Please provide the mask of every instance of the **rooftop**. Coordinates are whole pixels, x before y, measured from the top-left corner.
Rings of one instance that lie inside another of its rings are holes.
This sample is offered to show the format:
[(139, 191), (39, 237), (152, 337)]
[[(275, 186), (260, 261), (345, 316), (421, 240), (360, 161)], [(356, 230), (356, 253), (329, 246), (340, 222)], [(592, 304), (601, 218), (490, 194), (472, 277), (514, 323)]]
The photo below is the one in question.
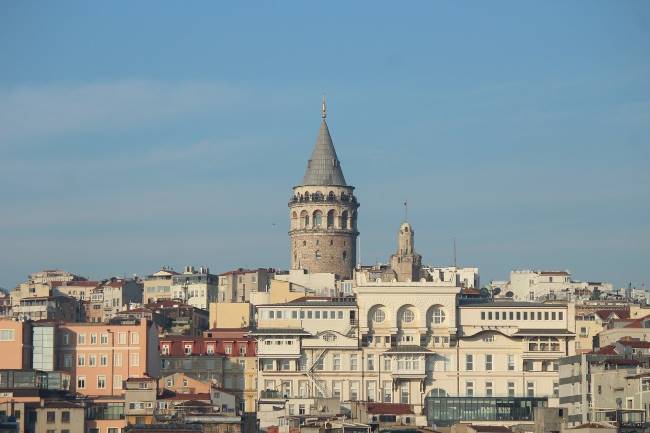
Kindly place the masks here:
[(403, 415), (414, 414), (414, 413), (410, 405), (406, 404), (394, 403), (367, 403), (367, 412), (370, 414), (380, 414), (399, 415)]

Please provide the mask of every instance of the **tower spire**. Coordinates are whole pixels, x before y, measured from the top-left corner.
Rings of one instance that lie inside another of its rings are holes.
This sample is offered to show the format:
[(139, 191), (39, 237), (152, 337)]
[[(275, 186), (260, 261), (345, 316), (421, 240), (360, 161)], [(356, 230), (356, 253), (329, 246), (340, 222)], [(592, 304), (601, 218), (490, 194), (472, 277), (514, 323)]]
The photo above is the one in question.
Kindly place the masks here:
[(322, 102), (322, 117), (324, 120), (327, 116), (327, 113), (326, 98), (324, 94), (323, 93)]

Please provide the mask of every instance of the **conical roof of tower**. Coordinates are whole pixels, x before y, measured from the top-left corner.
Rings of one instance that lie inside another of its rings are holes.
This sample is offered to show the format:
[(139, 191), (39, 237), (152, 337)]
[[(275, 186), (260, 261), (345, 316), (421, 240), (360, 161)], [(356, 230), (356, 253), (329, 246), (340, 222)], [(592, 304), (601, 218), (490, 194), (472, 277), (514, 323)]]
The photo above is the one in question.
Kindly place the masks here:
[(317, 140), (309, 161), (303, 180), (302, 185), (321, 185), (346, 186), (346, 184), (334, 146), (325, 118), (323, 118)]

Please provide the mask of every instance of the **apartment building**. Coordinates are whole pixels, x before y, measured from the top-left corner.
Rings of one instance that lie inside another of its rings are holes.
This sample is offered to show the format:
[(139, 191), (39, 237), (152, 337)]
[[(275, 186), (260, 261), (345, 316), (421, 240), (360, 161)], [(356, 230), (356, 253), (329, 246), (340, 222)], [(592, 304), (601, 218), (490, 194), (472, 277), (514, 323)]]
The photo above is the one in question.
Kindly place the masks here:
[(598, 310), (594, 311), (590, 309), (583, 309), (576, 305), (576, 314), (575, 318), (576, 322), (576, 353), (587, 353), (593, 351), (593, 341), (594, 337), (606, 328), (610, 321), (614, 320), (625, 319), (629, 318), (629, 309), (625, 310), (618, 309), (614, 310)]
[(642, 317), (634, 319), (624, 319), (612, 320), (608, 322), (606, 328), (599, 332), (593, 339), (595, 351), (596, 350), (612, 344), (622, 339), (634, 339), (646, 341), (650, 341), (650, 314)]
[(58, 283), (52, 283), (53, 294), (59, 294), (64, 295), (78, 299), (80, 301), (90, 301), (91, 297), (91, 293), (102, 284), (98, 281), (76, 280)]
[(559, 372), (560, 390), (559, 405), (567, 411), (566, 418), (568, 427), (572, 427), (592, 422), (606, 422), (622, 424), (640, 424), (650, 416), (650, 356), (650, 345), (647, 341), (645, 345), (644, 351), (634, 355), (621, 347), (616, 348), (612, 347), (592, 353), (585, 353), (561, 359)]
[[(138, 323), (124, 324), (67, 323), (43, 325), (54, 329), (54, 343), (40, 349), (42, 353), (50, 351), (56, 369), (70, 373), (75, 379), (71, 385), (71, 391), (82, 395), (101, 396), (121, 396), (123, 392), (122, 382), (131, 377), (158, 377), (160, 368), (160, 358), (158, 350), (158, 331), (156, 326), (150, 322), (143, 320)], [(38, 347), (34, 347), (35, 353)]]
[(46, 320), (71, 321), (69, 322), (83, 321), (85, 318), (85, 310), (83, 306), (77, 299), (63, 295), (57, 296), (48, 296), (26, 297), (19, 300), (18, 304), (12, 307), (12, 317), (22, 320), (31, 320), (35, 321)]
[(217, 301), (218, 287), (218, 276), (209, 273), (208, 267), (201, 267), (197, 270), (192, 266), (186, 266), (183, 273), (172, 276), (172, 284), (171, 288), (173, 299), (178, 299), (194, 307), (207, 310), (210, 303)]
[(173, 299), (172, 286), (172, 277), (179, 274), (170, 267), (163, 267), (158, 271), (146, 277), (143, 283), (143, 302), (146, 304), (163, 300), (169, 300)]
[(163, 387), (187, 392), (205, 391), (205, 383), (221, 388), (237, 396), (241, 410), (245, 412), (255, 412), (257, 394), (257, 370), (256, 341), (248, 335), (248, 329), (209, 329), (201, 337), (179, 336), (168, 336), (160, 338), (160, 352), (162, 356), (161, 373), (161, 383)]
[(270, 280), (274, 278), (275, 270), (270, 268), (247, 269), (240, 268), (219, 274), (219, 302), (249, 302), (251, 292), (265, 292), (269, 290)]
[(35, 433), (85, 433), (85, 410), (83, 405), (78, 403), (65, 401), (44, 401), (43, 405), (35, 409), (36, 416)]
[(131, 303), (142, 303), (142, 283), (136, 280), (130, 279), (118, 279), (114, 278), (101, 285), (102, 298), (103, 304), (103, 323), (109, 320), (125, 306)]
[(32, 327), (30, 322), (13, 320), (8, 318), (4, 318), (0, 320), (0, 353), (2, 353), (2, 361), (0, 369), (13, 369), (18, 370), (31, 368), (32, 360)]

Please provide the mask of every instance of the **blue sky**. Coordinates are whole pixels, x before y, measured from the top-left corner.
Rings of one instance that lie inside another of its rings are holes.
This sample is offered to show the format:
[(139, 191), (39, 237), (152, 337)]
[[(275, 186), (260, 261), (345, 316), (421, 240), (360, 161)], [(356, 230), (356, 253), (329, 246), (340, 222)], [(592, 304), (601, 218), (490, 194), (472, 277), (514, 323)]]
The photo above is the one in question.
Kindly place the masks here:
[(457, 240), (459, 265), (480, 266), (483, 281), (505, 278), (512, 268), (570, 269), (577, 279), (640, 285), (650, 281), (650, 3), (646, 1), (454, 2), (50, 2), (4, 1), (0, 9), (0, 286), (11, 288), (33, 271), (56, 266), (94, 278), (155, 272), (162, 265), (206, 265), (216, 272), (235, 267), (288, 266), (287, 203), (292, 186), (300, 181), (319, 128), (321, 94), (327, 93), (330, 129), (348, 182), (356, 186), (360, 203), (361, 256), (365, 263), (384, 261), (393, 252), (405, 199), (416, 234), (416, 247), (428, 264), (451, 264), (453, 237)]

